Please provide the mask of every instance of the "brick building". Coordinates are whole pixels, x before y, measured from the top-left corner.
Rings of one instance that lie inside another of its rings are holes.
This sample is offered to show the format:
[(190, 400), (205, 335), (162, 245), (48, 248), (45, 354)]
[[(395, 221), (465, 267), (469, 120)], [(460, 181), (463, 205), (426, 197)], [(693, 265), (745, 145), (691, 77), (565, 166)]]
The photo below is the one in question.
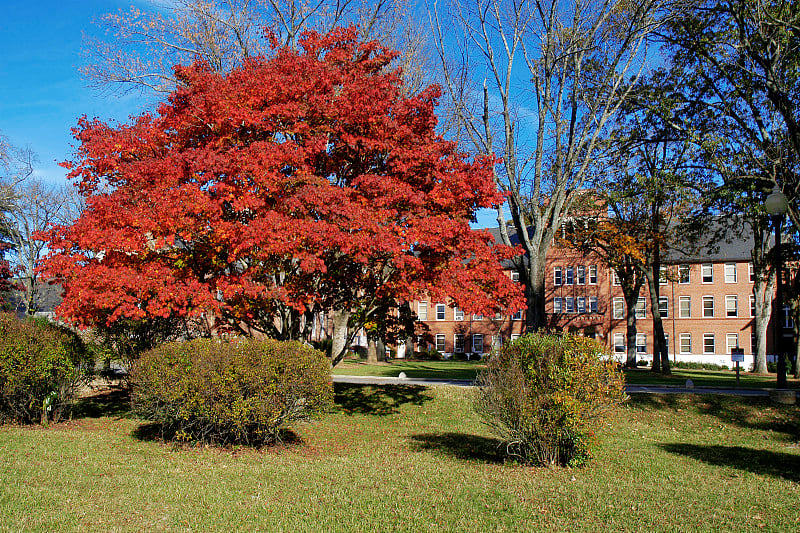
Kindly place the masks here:
[[(749, 253), (753, 242), (746, 239), (730, 239), (716, 244), (713, 251), (686, 255), (675, 252), (665, 258), (658, 309), (652, 309), (646, 284), (642, 289), (637, 306), (637, 334), (636, 345), (639, 360), (651, 361), (654, 348), (652, 316), (653, 311), (661, 314), (671, 361), (691, 361), (731, 365), (730, 350), (737, 347), (745, 350), (745, 369), (753, 363), (754, 335), (754, 319), (753, 276)], [(548, 253), (546, 283), (546, 309), (548, 325), (552, 330), (567, 331), (599, 339), (621, 360), (626, 356), (626, 325), (623, 293), (614, 273), (595, 256), (583, 254), (572, 248), (553, 246)], [(525, 328), (524, 309), (515, 314), (487, 317), (467, 314), (447, 302), (422, 301), (414, 303), (419, 319), (430, 329), (427, 341), (421, 341), (416, 349), (427, 345), (445, 354), (471, 353), (482, 354), (522, 334)], [(791, 336), (791, 321), (781, 316), (781, 324), (785, 335)], [(767, 331), (768, 354), (771, 349), (772, 331)], [(509, 277), (517, 275), (508, 270)]]

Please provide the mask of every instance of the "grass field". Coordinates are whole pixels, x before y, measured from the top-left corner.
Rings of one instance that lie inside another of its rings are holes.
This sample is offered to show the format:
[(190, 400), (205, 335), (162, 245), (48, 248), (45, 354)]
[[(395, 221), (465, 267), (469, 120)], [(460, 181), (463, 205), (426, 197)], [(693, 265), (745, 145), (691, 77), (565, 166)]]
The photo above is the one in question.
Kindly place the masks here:
[[(417, 361), (397, 359), (385, 363), (369, 364), (362, 360), (348, 359), (334, 367), (333, 373), (339, 375), (397, 377), (400, 372), (405, 372), (409, 378), (475, 379), (477, 372), (486, 367), (479, 361)], [(688, 378), (693, 380), (695, 386), (724, 387), (737, 387), (735, 371), (718, 371), (674, 369), (672, 377), (652, 373), (648, 368), (625, 370), (627, 382), (633, 384), (657, 384), (683, 386)], [(776, 388), (776, 378), (775, 374), (759, 375), (741, 372), (739, 386), (743, 388)], [(790, 388), (800, 389), (800, 381), (789, 377), (788, 384)]]
[(469, 390), (455, 387), (368, 387), (336, 385), (336, 410), (315, 423), (295, 427), (293, 442), (261, 450), (172, 445), (158, 442), (148, 424), (130, 417), (119, 392), (85, 402), (80, 418), (52, 427), (1, 427), (0, 435), (0, 530), (7, 531), (662, 531), (797, 531), (800, 527), (798, 504), (800, 473), (800, 412), (797, 407), (776, 407), (760, 400), (687, 395), (637, 397), (615, 411), (603, 434), (595, 461), (582, 469), (529, 468), (503, 461), (499, 444), (469, 410)]

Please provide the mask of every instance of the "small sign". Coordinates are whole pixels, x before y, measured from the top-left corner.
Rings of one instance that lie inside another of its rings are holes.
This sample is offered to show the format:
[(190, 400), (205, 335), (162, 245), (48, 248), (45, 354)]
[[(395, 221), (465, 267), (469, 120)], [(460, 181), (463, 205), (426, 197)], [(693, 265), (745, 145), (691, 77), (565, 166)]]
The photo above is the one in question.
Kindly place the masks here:
[(731, 353), (731, 361), (734, 362), (744, 362), (744, 349), (742, 348), (732, 348)]

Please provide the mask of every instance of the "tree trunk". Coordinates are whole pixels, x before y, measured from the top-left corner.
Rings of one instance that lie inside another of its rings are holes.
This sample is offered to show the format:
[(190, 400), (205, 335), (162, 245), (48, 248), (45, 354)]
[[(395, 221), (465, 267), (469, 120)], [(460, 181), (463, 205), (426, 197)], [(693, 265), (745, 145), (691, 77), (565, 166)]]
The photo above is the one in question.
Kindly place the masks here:
[(547, 327), (547, 317), (545, 307), (546, 298), (545, 297), (545, 262), (534, 261), (532, 260), (529, 265), (528, 272), (528, 283), (526, 287), (526, 301), (527, 305), (526, 322), (526, 329), (528, 332), (541, 330)]
[(645, 275), (649, 291), (653, 324), (654, 340), (653, 345), (654, 349), (652, 371), (670, 375), (671, 371), (669, 357), (666, 346), (663, 324), (659, 310), (659, 291), (660, 269), (660, 262), (657, 251), (653, 254), (655, 258), (645, 270)]
[(754, 329), (755, 337), (754, 362), (753, 373), (766, 374), (767, 372), (766, 350), (767, 340), (767, 330), (770, 321), (772, 306), (774, 281), (774, 277), (764, 277), (756, 273), (754, 285), (755, 306)]
[(625, 295), (626, 307), (625, 311), (626, 317), (626, 345), (627, 357), (625, 365), (628, 368), (637, 368), (637, 362), (636, 339), (637, 336), (636, 314), (636, 303), (638, 299), (638, 291)]
[(331, 312), (331, 316), (333, 328), (332, 338), (331, 361), (331, 365), (334, 366), (340, 362), (346, 354), (349, 337), (348, 330), (348, 323), (350, 318), (351, 312), (347, 311), (336, 310)]

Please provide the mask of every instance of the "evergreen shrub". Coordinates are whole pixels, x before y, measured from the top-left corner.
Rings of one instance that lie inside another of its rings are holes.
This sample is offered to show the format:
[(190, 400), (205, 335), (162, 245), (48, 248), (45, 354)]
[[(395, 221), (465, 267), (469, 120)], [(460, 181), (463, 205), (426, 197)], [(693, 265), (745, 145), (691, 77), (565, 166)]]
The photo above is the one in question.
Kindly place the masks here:
[(282, 430), (292, 423), (308, 419), (332, 406), (333, 394), (329, 362), (323, 353), (299, 342), (285, 342), (268, 339), (261, 340), (245, 339), (195, 339), (187, 342), (166, 344), (146, 352), (134, 364), (131, 377), (133, 411), (139, 416), (161, 424), (162, 436), (183, 440), (219, 444), (264, 445), (280, 439)]
[(506, 442), (508, 453), (526, 464), (578, 466), (590, 459), (598, 430), (609, 407), (626, 399), (624, 391), (624, 376), (603, 346), (593, 339), (568, 334), (556, 335), (534, 333), (526, 335), (507, 345), (489, 358), (486, 369), (478, 375), (475, 408), (484, 421)]
[(64, 327), (57, 326), (44, 319), (30, 319), (21, 321), (12, 314), (0, 313), (0, 421), (9, 421), (19, 423), (39, 423), (46, 424), (49, 420), (58, 422), (68, 414), (78, 394), (80, 387), (90, 381), (94, 366), (93, 356), (77, 334)]

